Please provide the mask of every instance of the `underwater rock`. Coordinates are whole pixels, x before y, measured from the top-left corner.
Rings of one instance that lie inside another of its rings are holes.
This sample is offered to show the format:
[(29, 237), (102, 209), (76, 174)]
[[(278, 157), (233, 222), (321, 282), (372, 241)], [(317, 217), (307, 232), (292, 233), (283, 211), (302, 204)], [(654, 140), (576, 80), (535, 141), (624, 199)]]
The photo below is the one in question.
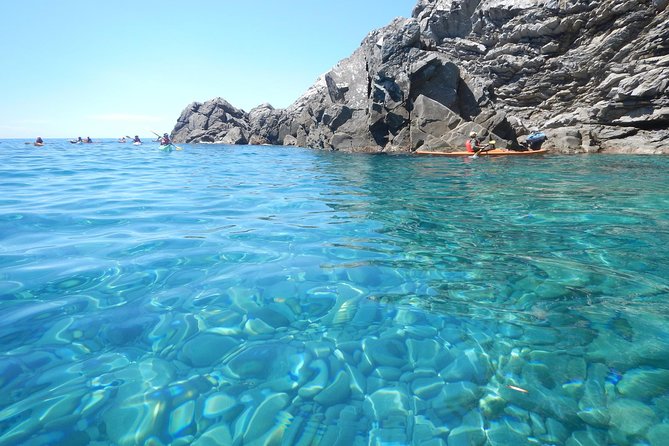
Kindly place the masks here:
[(232, 435), (228, 426), (224, 424), (219, 424), (204, 432), (200, 437), (193, 441), (192, 446), (218, 446), (222, 445), (233, 444)]
[(627, 371), (618, 383), (616, 387), (619, 393), (624, 396), (629, 398), (641, 400), (647, 400), (665, 394), (669, 391), (669, 370), (663, 369), (657, 369), (641, 368)]
[(607, 385), (606, 378), (609, 373), (609, 368), (603, 364), (595, 363), (588, 366), (587, 378), (584, 384), (584, 392), (582, 397), (579, 401), (579, 409), (577, 416), (592, 427), (606, 428), (609, 424), (610, 416), (606, 408), (608, 400), (608, 389), (613, 390), (611, 385)]
[(313, 371), (313, 378), (299, 389), (298, 394), (301, 398), (311, 399), (325, 389), (329, 382), (329, 369), (327, 363), (322, 359), (318, 359), (313, 361), (309, 364), (308, 368)]
[(202, 416), (206, 418), (213, 419), (219, 418), (219, 417), (225, 421), (229, 421), (240, 413), (241, 404), (236, 399), (226, 393), (218, 392), (208, 396), (204, 403)]
[(278, 417), (278, 413), (288, 406), (290, 399), (288, 395), (284, 393), (277, 393), (269, 396), (259, 404), (257, 406), (248, 419), (248, 423), (244, 427), (241, 434), (244, 444), (248, 444), (264, 435), (274, 427)]
[(479, 400), (479, 408), (483, 416), (489, 419), (495, 418), (501, 414), (506, 406), (507, 401), (499, 395), (495, 393), (487, 393)]
[(482, 446), (486, 441), (486, 432), (482, 427), (478, 426), (463, 425), (455, 428), (451, 431), (448, 437), (448, 446)]
[(431, 406), (436, 413), (443, 419), (454, 414), (464, 414), (476, 406), (482, 394), (481, 389), (475, 384), (471, 382), (454, 382), (452, 383), (445, 383), (439, 394), (430, 400)]
[(195, 404), (193, 400), (188, 400), (171, 411), (169, 415), (168, 432), (172, 438), (177, 438), (183, 436), (182, 434), (186, 432), (190, 428), (192, 423), (193, 423), (195, 411)]
[(359, 369), (349, 364), (344, 364), (344, 368), (349, 375), (350, 383), (350, 388), (349, 386), (351, 397), (354, 399), (362, 399), (367, 392), (366, 389), (366, 379), (359, 370)]
[(225, 360), (227, 363), (223, 370), (232, 377), (238, 379), (248, 379), (269, 380), (276, 377), (282, 377), (290, 375), (292, 369), (295, 363), (299, 363), (301, 355), (295, 347), (277, 341), (267, 342), (260, 341), (257, 343), (248, 343), (242, 344), (244, 348), (232, 354), (230, 358)]
[(274, 333), (276, 329), (267, 323), (263, 320), (258, 318), (253, 318), (247, 320), (244, 326), (244, 333), (251, 336), (258, 335), (270, 335)]
[(580, 420), (577, 415), (578, 409), (577, 402), (571, 398), (564, 395), (558, 390), (552, 390), (542, 386), (538, 382), (533, 385), (520, 384), (516, 387), (524, 388), (525, 392), (518, 391), (510, 387), (503, 387), (498, 390), (500, 394), (504, 399), (529, 411), (538, 413), (546, 417), (552, 417), (569, 424), (576, 423)]
[(365, 338), (362, 345), (365, 356), (369, 359), (371, 363), (380, 366), (402, 367), (407, 364), (408, 356), (407, 349), (403, 341), (397, 338), (383, 338), (379, 339)]
[(610, 419), (610, 424), (612, 428), (627, 436), (633, 436), (642, 434), (652, 425), (657, 421), (654, 411), (649, 407), (639, 401), (628, 399), (618, 399), (609, 405)]
[(256, 318), (262, 320), (267, 325), (275, 329), (288, 326), (295, 317), (286, 305), (268, 304), (270, 305), (263, 306), (248, 312), (249, 318)]
[(348, 374), (342, 371), (340, 371), (335, 377), (331, 384), (323, 389), (323, 390), (314, 397), (314, 401), (325, 407), (343, 403), (347, 401), (350, 395), (350, 389), (351, 381)]
[(582, 430), (573, 432), (571, 436), (566, 440), (565, 446), (599, 446), (607, 444), (607, 438), (606, 431), (602, 430), (592, 429), (586, 430), (588, 431)]
[(445, 362), (451, 358), (447, 354), (447, 350), (434, 339), (426, 339), (420, 340), (412, 339), (408, 339), (406, 343), (409, 359), (415, 367), (433, 367), (438, 369), (439, 365), (435, 363), (437, 361), (441, 363)]
[(398, 381), (402, 375), (402, 371), (398, 368), (385, 366), (380, 366), (373, 370), (370, 376), (379, 378), (385, 381)]
[(419, 378), (415, 380), (411, 383), (411, 389), (413, 394), (420, 398), (425, 399), (431, 399), (437, 396), (441, 391), (445, 383), (443, 379), (436, 377), (432, 378)]
[(556, 420), (552, 418), (547, 418), (545, 424), (546, 432), (538, 437), (542, 442), (549, 444), (561, 444), (565, 442), (569, 436), (569, 432), (563, 424)]
[(528, 445), (533, 444), (528, 439), (532, 432), (530, 426), (524, 423), (506, 418), (501, 420), (494, 420), (490, 422), (490, 426), (486, 432), (490, 445), (495, 446), (522, 445)]
[(204, 367), (213, 365), (220, 361), (227, 353), (239, 345), (240, 340), (230, 337), (213, 334), (203, 333), (197, 335), (189, 340), (183, 345), (179, 358), (187, 364), (196, 367)]
[(669, 424), (664, 423), (662, 424), (658, 424), (651, 427), (646, 435), (646, 439), (647, 438), (651, 446), (661, 446), (666, 445), (669, 440)]
[(392, 416), (407, 417), (409, 410), (409, 399), (406, 393), (400, 389), (390, 388), (384, 388), (376, 391), (370, 395), (366, 396), (363, 406), (365, 415), (372, 420), (383, 420)]
[(480, 354), (476, 349), (468, 349), (454, 354), (456, 359), (438, 374), (447, 382), (464, 381), (470, 381), (479, 384), (485, 384), (489, 379), (491, 371), (491, 366), (487, 355)]

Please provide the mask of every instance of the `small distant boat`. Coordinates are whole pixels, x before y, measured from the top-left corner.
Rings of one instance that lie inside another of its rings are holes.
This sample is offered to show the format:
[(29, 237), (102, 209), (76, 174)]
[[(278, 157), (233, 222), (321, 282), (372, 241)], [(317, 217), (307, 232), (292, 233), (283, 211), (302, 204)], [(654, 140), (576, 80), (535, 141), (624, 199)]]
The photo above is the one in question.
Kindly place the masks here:
[[(545, 154), (549, 151), (546, 149), (523, 151), (515, 151), (500, 149), (494, 149), (492, 150), (479, 152), (477, 156), (481, 157), (486, 156), (528, 156)], [(451, 152), (429, 151), (423, 151), (419, 150), (414, 152), (415, 154), (420, 155), (446, 156), (451, 157), (460, 157), (473, 156), (474, 153), (463, 151)]]
[(133, 145), (137, 146), (142, 145), (142, 142), (133, 142)]
[(68, 141), (72, 144), (83, 144), (83, 141), (72, 140)]
[(36, 143), (38, 142), (34, 143), (34, 146), (43, 146), (46, 144), (42, 143)]

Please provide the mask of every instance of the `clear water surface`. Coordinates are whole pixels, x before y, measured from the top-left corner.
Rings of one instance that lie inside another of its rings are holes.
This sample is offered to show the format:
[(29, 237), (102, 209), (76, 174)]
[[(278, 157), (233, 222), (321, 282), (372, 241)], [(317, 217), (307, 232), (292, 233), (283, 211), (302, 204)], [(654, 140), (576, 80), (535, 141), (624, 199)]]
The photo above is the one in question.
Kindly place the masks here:
[(3, 139), (0, 150), (0, 445), (432, 445), (661, 445), (669, 434), (669, 157), (592, 156), (479, 159), (355, 155), (276, 147), (187, 146), (167, 154), (151, 143), (140, 147), (112, 143), (77, 146), (55, 141), (41, 148)]

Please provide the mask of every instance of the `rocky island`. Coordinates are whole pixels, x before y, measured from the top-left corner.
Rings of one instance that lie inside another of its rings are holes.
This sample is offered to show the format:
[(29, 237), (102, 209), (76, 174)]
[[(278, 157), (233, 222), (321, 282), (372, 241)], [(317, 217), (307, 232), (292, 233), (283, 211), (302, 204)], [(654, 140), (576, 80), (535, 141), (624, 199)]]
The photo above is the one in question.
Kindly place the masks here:
[(654, 154), (669, 152), (669, 13), (667, 0), (418, 0), (410, 18), (397, 18), (390, 25), (370, 33), (352, 55), (321, 76), (302, 96), (286, 109), (276, 109), (265, 103), (246, 113), (221, 98), (188, 105), (179, 118), (171, 136), (176, 142), (199, 143), (296, 145), (318, 149), (365, 152), (411, 152), (417, 150), (461, 150), (469, 132), (496, 139), (498, 147), (515, 148), (533, 126), (541, 128), (549, 137), (544, 147), (563, 153), (609, 152)]

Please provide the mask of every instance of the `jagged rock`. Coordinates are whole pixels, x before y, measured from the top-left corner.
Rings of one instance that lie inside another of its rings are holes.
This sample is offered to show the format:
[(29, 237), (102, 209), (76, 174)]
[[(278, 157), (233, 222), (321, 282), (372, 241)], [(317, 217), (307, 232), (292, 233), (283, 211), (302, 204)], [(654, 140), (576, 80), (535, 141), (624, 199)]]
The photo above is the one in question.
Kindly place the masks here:
[(590, 152), (669, 153), (669, 148), (664, 142), (669, 126), (669, 0), (620, 1), (590, 0), (418, 0), (410, 19), (398, 18), (384, 28), (371, 32), (351, 56), (337, 64), (285, 110), (264, 104), (246, 113), (219, 98), (207, 102), (190, 104), (179, 117), (172, 135), (176, 142), (222, 142), (240, 144), (256, 141), (273, 144), (289, 144), (329, 150), (384, 152), (436, 148), (443, 150), (459, 150), (471, 129), (495, 138), (499, 147), (516, 147), (519, 138), (534, 126), (550, 130), (546, 148), (561, 152)]
[(219, 142), (223, 144), (229, 144), (233, 145), (240, 144), (247, 144), (248, 140), (244, 133), (242, 129), (238, 127), (234, 127), (227, 131), (225, 135)]

